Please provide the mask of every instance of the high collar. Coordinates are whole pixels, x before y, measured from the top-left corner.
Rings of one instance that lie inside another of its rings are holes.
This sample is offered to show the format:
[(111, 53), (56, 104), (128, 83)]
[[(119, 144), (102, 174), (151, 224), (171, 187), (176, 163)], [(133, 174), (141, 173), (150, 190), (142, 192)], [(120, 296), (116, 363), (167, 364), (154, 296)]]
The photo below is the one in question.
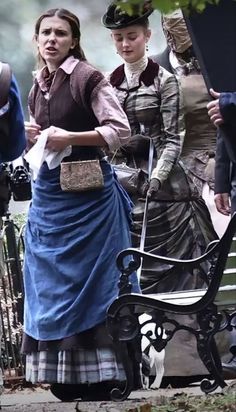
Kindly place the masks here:
[(139, 73), (143, 72), (146, 68), (148, 63), (148, 58), (145, 54), (144, 56), (137, 61), (136, 61), (132, 63), (125, 62), (124, 65), (125, 74), (126, 72), (133, 73)]
[(135, 62), (131, 63), (124, 62), (124, 70), (127, 82), (129, 88), (135, 87), (135, 86), (139, 85), (139, 79), (141, 74), (146, 68), (148, 63), (148, 59), (146, 55), (145, 54), (142, 58)]
[[(154, 79), (158, 74), (159, 70), (159, 66), (158, 64), (153, 62), (149, 57), (148, 61), (145, 69), (141, 72), (140, 71), (140, 76), (139, 81), (144, 83), (145, 86), (149, 86), (153, 83)], [(123, 64), (113, 71), (110, 77), (110, 83), (111, 83), (113, 87), (118, 87), (121, 85), (125, 78), (125, 65)], [(140, 59), (139, 61), (135, 63), (139, 65)]]

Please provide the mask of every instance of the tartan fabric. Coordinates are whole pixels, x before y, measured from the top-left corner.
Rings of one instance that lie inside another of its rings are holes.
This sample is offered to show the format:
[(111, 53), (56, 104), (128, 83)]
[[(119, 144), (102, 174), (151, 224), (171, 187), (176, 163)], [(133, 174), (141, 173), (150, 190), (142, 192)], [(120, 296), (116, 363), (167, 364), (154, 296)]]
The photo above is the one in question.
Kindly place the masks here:
[(125, 78), (120, 86), (115, 89), (117, 96), (127, 115), (131, 127), (132, 135), (139, 134), (144, 134), (152, 138), (155, 146), (157, 158), (156, 164), (152, 173), (152, 177), (159, 179), (161, 183), (166, 180), (173, 166), (179, 158), (182, 149), (184, 137), (182, 102), (182, 97), (179, 90), (176, 77), (161, 67), (159, 67), (159, 72), (151, 85), (147, 86), (143, 83), (129, 90), (126, 79)]
[[(203, 254), (208, 244), (216, 238), (216, 234), (213, 228), (208, 210), (203, 199), (197, 199), (192, 201), (169, 202), (153, 201), (149, 203), (147, 227), (145, 241), (145, 251), (158, 255), (181, 259), (193, 259)], [(210, 262), (204, 262), (201, 266), (201, 272), (194, 270), (190, 271), (183, 267), (176, 268), (170, 265), (158, 263), (149, 258), (144, 258), (142, 267), (141, 286), (143, 293), (156, 293), (183, 290), (197, 289), (203, 286), (204, 282), (200, 275), (205, 276), (208, 272)], [(133, 211), (132, 242), (133, 247), (139, 247), (142, 227), (144, 208), (144, 203), (136, 200)]]
[[(163, 184), (174, 170), (173, 166), (179, 163), (184, 138), (182, 100), (175, 77), (159, 66), (159, 73), (153, 78), (153, 83), (148, 85), (141, 82), (132, 85), (132, 89), (128, 90), (126, 78), (120, 85), (115, 87), (116, 93), (127, 115), (131, 128), (132, 135), (145, 134), (152, 138), (156, 149), (156, 166), (151, 176), (158, 178)], [(154, 199), (149, 202), (148, 206), (147, 227), (145, 239), (145, 251), (155, 254), (180, 259), (188, 259), (195, 258), (204, 252), (209, 242), (217, 238), (207, 207), (197, 189), (195, 194), (195, 181), (186, 164), (185, 170), (187, 181), (189, 185), (189, 197), (175, 202), (174, 198), (170, 201)], [(210, 262), (203, 265), (199, 274), (195, 271), (187, 272), (184, 267), (177, 271), (173, 266), (158, 263), (144, 257), (140, 282), (143, 294), (193, 289), (203, 286), (204, 282), (200, 275), (206, 275), (209, 269)], [(144, 201), (134, 194), (132, 198), (134, 205), (133, 211), (132, 238), (132, 247), (139, 247), (144, 214)], [(148, 151), (139, 153), (138, 147), (131, 148), (136, 166), (146, 171), (148, 170)], [(165, 362), (171, 358), (174, 363), (168, 362), (168, 375), (173, 375), (173, 370), (177, 371), (176, 362), (167, 344)], [(172, 341), (176, 344), (174, 353), (183, 353), (183, 343), (177, 333)], [(189, 345), (192, 349), (193, 357), (196, 352), (196, 341), (194, 335), (189, 340)], [(133, 166), (129, 160), (127, 146), (122, 149), (124, 153), (124, 160), (129, 166)], [(183, 368), (183, 357), (178, 356), (178, 368), (181, 372)], [(180, 196), (183, 192), (183, 187), (181, 187)], [(144, 128), (144, 134), (140, 127)], [(170, 190), (174, 187), (170, 185)]]
[(117, 362), (114, 351), (108, 348), (101, 348), (103, 349), (85, 350), (81, 349), (77, 350), (55, 351), (47, 351), (33, 352), (30, 354), (26, 355), (26, 380), (35, 383), (58, 383), (69, 384), (92, 383), (114, 380), (125, 380), (125, 375), (124, 370), (121, 364)]
[[(162, 184), (161, 189), (174, 170), (174, 165), (178, 165), (184, 140), (183, 103), (176, 77), (160, 66), (158, 73), (154, 75), (152, 84), (146, 84), (140, 80), (129, 89), (126, 78), (122, 77), (122, 82), (115, 84), (115, 92), (127, 115), (133, 135), (144, 134), (152, 138), (156, 149), (156, 164), (151, 176), (159, 179)], [(179, 182), (180, 201), (176, 202), (173, 196), (167, 201), (158, 197), (159, 191), (156, 198), (150, 202), (148, 207), (147, 226), (145, 241), (145, 250), (154, 254), (181, 259), (188, 259), (196, 257), (203, 253), (209, 242), (217, 238), (207, 207), (201, 198), (193, 174), (183, 165), (186, 176), (186, 186)], [(198, 286), (196, 276), (183, 270), (179, 273), (169, 265), (162, 265), (144, 258), (142, 267), (141, 288), (144, 293), (153, 293), (194, 288)], [(132, 232), (132, 247), (139, 247), (144, 211), (144, 202), (135, 194), (132, 198), (134, 203)], [(136, 166), (148, 171), (148, 157), (143, 150), (142, 159), (137, 147), (132, 152)], [(170, 180), (169, 190), (176, 189), (173, 183), (178, 183), (178, 178)], [(130, 166), (128, 155), (126, 160), (127, 146), (123, 149), (124, 155), (124, 161)], [(208, 263), (202, 270), (204, 275), (208, 272)], [(181, 197), (184, 191), (188, 192), (189, 188), (189, 197)], [(200, 279), (199, 283), (203, 284), (203, 280)], [(149, 59), (148, 65), (152, 64)]]

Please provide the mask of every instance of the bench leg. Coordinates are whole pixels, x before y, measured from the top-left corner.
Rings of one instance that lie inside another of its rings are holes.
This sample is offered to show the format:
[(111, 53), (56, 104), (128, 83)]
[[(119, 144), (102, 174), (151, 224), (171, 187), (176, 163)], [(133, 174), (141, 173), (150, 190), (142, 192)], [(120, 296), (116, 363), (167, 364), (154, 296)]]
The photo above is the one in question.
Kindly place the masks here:
[(201, 383), (201, 389), (204, 393), (208, 393), (212, 392), (219, 386), (222, 388), (227, 386), (223, 378), (222, 373), (222, 368), (221, 361), (217, 347), (215, 341), (214, 336), (220, 329), (221, 315), (217, 314), (214, 307), (205, 309), (202, 313), (201, 311), (197, 316), (200, 328), (196, 336), (197, 338), (197, 347), (199, 356), (205, 366), (214, 380), (212, 384), (208, 379), (204, 379)]
[(111, 400), (118, 401), (126, 400), (132, 390), (138, 389), (142, 387), (141, 376), (141, 368), (140, 368), (142, 356), (141, 347), (141, 337), (137, 317), (133, 315), (129, 315), (125, 316), (120, 316), (119, 319), (108, 316), (107, 324), (109, 332), (113, 339), (113, 344), (116, 352), (117, 358), (122, 363), (126, 377), (126, 383), (124, 389), (117, 388), (111, 389)]
[(116, 401), (122, 401), (126, 399), (130, 394), (134, 387), (134, 380), (133, 371), (131, 363), (128, 352), (127, 344), (124, 342), (114, 342), (115, 350), (118, 358), (121, 362), (124, 368), (125, 373), (126, 377), (126, 382), (125, 386), (122, 391), (120, 388), (114, 388), (112, 389), (110, 394), (111, 398), (111, 400)]

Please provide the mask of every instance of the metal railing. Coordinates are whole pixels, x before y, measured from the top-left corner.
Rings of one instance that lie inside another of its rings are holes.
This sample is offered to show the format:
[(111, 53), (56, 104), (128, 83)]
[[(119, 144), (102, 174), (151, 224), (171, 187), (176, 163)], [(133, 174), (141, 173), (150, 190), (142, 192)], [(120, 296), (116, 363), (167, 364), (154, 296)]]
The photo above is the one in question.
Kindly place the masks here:
[(4, 382), (5, 383), (23, 380), (25, 371), (24, 360), (20, 351), (22, 335), (23, 315), (23, 305), (24, 295), (22, 269), (24, 250), (24, 238), (23, 240), (24, 225), (18, 227), (14, 222), (8, 213), (3, 219), (2, 237), (3, 239), (3, 252), (5, 267), (4, 274), (0, 281), (0, 319), (2, 326), (2, 349), (0, 359), (0, 365), (2, 369)]

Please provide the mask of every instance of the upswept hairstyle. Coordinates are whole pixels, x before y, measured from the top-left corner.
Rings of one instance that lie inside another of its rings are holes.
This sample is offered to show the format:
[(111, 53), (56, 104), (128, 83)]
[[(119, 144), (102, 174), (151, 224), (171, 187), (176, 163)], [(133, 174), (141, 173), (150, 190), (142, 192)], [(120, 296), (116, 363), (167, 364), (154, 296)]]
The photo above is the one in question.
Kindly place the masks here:
[[(80, 22), (77, 16), (66, 9), (62, 8), (53, 8), (55, 9), (50, 9), (42, 14), (37, 20), (35, 25), (35, 29), (34, 38), (36, 38), (39, 34), (40, 26), (43, 19), (48, 17), (52, 17), (56, 16), (68, 22), (71, 28), (72, 34), (72, 38), (77, 39), (77, 43), (74, 48), (70, 50), (69, 54), (75, 56), (73, 57), (78, 58), (81, 60), (86, 60), (86, 58), (83, 49), (81, 48), (80, 41), (81, 34), (80, 29)], [(45, 63), (45, 62), (41, 55), (38, 52), (37, 59), (37, 63), (38, 67), (42, 67)]]

